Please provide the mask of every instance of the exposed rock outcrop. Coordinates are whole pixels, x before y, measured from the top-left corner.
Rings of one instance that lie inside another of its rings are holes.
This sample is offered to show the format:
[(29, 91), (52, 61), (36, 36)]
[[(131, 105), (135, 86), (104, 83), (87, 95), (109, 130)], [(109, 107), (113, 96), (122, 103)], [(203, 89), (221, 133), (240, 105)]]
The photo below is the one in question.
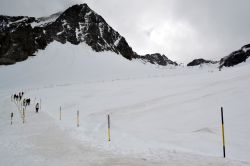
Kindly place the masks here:
[(173, 65), (177, 66), (178, 64), (169, 59), (164, 55), (158, 54), (160, 53), (157, 53), (153, 54), (146, 54), (145, 56), (141, 56), (141, 59), (147, 62), (150, 62), (152, 64), (156, 64), (164, 66), (171, 65)]
[(200, 58), (201, 59), (196, 59), (186, 65), (189, 66), (195, 66), (203, 64), (215, 64), (219, 62), (208, 60), (207, 60)]
[(230, 67), (246, 61), (246, 60), (250, 55), (250, 44), (248, 44), (244, 46), (240, 49), (231, 53), (231, 54), (225, 57), (220, 60), (220, 64), (219, 68), (226, 67)]

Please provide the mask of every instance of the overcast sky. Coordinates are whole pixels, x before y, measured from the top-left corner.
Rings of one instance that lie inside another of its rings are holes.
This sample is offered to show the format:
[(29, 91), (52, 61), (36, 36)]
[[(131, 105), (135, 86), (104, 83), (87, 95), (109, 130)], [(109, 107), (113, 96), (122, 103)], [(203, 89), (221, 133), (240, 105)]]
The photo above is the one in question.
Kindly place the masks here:
[(132, 48), (139, 54), (152, 53), (158, 52), (166, 55), (171, 59), (186, 63), (195, 58), (203, 58), (207, 59), (218, 60), (222, 57), (227, 55), (233, 51), (250, 42), (250, 14), (249, 10), (250, 4), (250, 0), (154, 0), (65, 0), (0, 0), (0, 14), (11, 15), (24, 15), (40, 17), (52, 14), (56, 12), (61, 11), (74, 4), (78, 3), (86, 3), (99, 14), (116, 30), (123, 36), (124, 36)]

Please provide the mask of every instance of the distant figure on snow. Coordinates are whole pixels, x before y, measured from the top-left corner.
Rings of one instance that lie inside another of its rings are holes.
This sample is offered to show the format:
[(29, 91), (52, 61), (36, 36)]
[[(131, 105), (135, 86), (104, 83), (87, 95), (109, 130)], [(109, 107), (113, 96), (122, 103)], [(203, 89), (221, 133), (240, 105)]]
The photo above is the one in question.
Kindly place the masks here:
[(35, 107), (36, 111), (36, 113), (38, 113), (39, 107), (39, 103), (37, 103)]
[(19, 95), (19, 101), (21, 101), (22, 97), (23, 96)]
[(27, 104), (26, 99), (23, 99), (23, 106), (27, 106)]
[(28, 105), (29, 107), (30, 103), (30, 98), (29, 98), (27, 99), (26, 100), (26, 105)]
[(18, 97), (15, 93), (14, 96), (14, 100), (16, 101)]

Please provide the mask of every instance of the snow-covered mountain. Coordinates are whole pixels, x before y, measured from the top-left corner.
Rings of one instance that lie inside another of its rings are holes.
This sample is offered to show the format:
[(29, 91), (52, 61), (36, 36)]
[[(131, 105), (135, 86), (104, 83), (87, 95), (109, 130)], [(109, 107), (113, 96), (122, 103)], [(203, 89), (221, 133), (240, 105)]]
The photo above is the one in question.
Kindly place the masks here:
[(47, 17), (39, 18), (19, 16), (20, 17), (0, 16), (0, 64), (12, 64), (18, 61), (22, 61), (35, 54), (38, 50), (45, 49), (50, 42), (57, 41), (63, 43), (69, 42), (72, 44), (77, 45), (81, 43), (87, 43), (95, 52), (107, 51), (111, 51), (121, 55), (127, 59), (141, 59), (146, 62), (162, 65), (172, 64), (177, 65), (176, 63), (159, 54), (158, 53), (157, 57), (148, 55), (146, 56), (141, 56), (134, 52), (123, 36), (122, 36), (110, 26), (107, 23), (102, 17), (89, 8), (87, 4), (82, 4), (80, 5), (75, 5), (62, 12), (57, 13)]

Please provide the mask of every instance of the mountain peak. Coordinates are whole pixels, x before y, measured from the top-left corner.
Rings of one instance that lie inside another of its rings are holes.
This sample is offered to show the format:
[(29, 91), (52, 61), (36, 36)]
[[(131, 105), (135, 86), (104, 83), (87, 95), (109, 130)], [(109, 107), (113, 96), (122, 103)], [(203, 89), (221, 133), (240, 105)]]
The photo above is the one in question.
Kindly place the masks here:
[[(162, 56), (150, 57), (152, 55), (147, 55), (146, 58), (135, 53), (129, 45), (124, 37), (122, 36), (109, 25), (107, 23), (103, 18), (91, 9), (89, 7), (86, 3), (71, 6), (63, 12), (55, 13), (48, 17), (37, 18), (31, 17), (16, 17), (0, 16), (0, 25), (4, 25), (0, 29), (5, 33), (0, 34), (1, 47), (0, 50), (0, 64), (9, 64), (27, 59), (28, 56), (32, 56), (40, 49), (45, 49), (50, 42), (57, 41), (63, 44), (69, 42), (72, 44), (77, 45), (84, 42), (90, 46), (95, 52), (106, 51), (111, 51), (121, 55), (127, 59), (131, 60), (132, 59), (139, 58), (151, 63), (162, 65), (170, 64), (169, 63), (168, 59)], [(5, 61), (1, 63), (1, 59)]]
[(88, 6), (85, 2), (84, 4), (77, 4), (70, 7), (64, 11), (61, 15), (62, 17), (67, 15), (68, 17), (73, 18), (79, 18), (84, 17), (85, 14), (89, 12), (93, 12)]

